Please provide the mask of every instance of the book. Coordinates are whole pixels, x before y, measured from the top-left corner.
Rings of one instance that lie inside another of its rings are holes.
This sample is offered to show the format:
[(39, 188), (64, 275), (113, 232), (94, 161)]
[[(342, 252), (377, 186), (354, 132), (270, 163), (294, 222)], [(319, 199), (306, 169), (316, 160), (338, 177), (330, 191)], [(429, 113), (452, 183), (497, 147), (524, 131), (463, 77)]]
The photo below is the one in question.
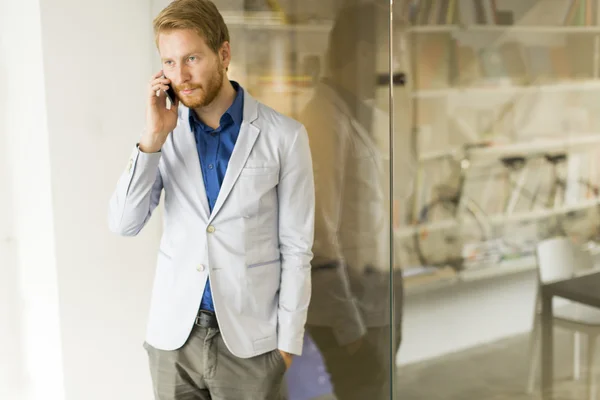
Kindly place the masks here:
[(575, 23), (575, 17), (579, 9), (580, 4), (580, 0), (570, 0), (570, 3), (563, 22), (563, 25), (574, 25)]
[(474, 1), (476, 20), (477, 24), (485, 25), (486, 23), (486, 17), (484, 5), (484, 0), (472, 0)]
[(535, 4), (535, 6), (520, 20), (516, 22), (520, 25), (531, 26), (560, 26), (564, 25), (566, 17), (572, 4), (567, 0), (542, 0)]
[(478, 23), (473, 0), (458, 0), (458, 11), (460, 23), (464, 25), (474, 25)]
[(547, 80), (553, 77), (553, 72), (549, 48), (545, 46), (529, 46), (526, 50), (529, 75), (530, 81), (534, 81)]
[(593, 35), (583, 34), (573, 34), (566, 37), (566, 59), (568, 60), (572, 78), (577, 79), (588, 79), (594, 77), (594, 69), (593, 54), (595, 43), (595, 38)]
[(472, 85), (479, 81), (482, 75), (479, 60), (476, 52), (473, 47), (462, 45), (458, 42), (456, 44), (456, 61), (458, 73), (457, 80), (458, 86), (467, 86)]
[(571, 77), (571, 73), (567, 56), (567, 52), (565, 47), (561, 46), (555, 46), (550, 48), (550, 57), (553, 71), (553, 75), (557, 78), (562, 80), (566, 80)]
[(480, 50), (479, 55), (480, 60), (484, 77), (489, 79), (504, 78), (508, 76), (504, 63), (503, 59), (500, 54), (500, 52), (497, 48), (491, 47)]
[(488, 24), (493, 25), (497, 23), (496, 18), (496, 11), (493, 4), (492, 0), (484, 0), (483, 2), (483, 6), (485, 15), (485, 19), (487, 23)]
[(515, 41), (513, 42), (506, 42), (501, 45), (500, 50), (506, 70), (513, 83), (518, 85), (527, 83), (528, 79), (528, 71), (525, 59), (523, 45), (520, 43)]

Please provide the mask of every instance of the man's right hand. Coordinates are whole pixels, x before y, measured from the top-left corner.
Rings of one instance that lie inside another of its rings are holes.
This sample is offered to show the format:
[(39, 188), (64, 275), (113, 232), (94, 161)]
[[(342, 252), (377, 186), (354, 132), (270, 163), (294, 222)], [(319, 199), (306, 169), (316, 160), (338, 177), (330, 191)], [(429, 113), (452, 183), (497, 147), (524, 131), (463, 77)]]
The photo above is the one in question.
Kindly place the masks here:
[(362, 346), (365, 339), (364, 335), (362, 337), (355, 341), (345, 346), (344, 346), (349, 354), (352, 355), (356, 354), (358, 351)]
[[(169, 79), (163, 78), (163, 72), (161, 71), (151, 77), (148, 89), (148, 100), (146, 116), (146, 130), (141, 139), (139, 145), (140, 150), (147, 153), (159, 152), (167, 138), (169, 133), (174, 130), (177, 124), (179, 99), (175, 99), (175, 104), (172, 104), (170, 109), (167, 108), (166, 96), (165, 91), (171, 83)], [(158, 96), (155, 94), (159, 92)]]

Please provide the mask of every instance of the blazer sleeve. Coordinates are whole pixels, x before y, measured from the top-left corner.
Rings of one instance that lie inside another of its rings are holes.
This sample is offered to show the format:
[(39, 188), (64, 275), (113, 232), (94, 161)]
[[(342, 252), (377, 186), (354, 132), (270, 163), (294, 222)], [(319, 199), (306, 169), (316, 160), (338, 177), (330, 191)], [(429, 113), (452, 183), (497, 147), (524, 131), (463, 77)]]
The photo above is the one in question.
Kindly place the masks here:
[(289, 353), (300, 355), (302, 351), (304, 332), (311, 292), (311, 276), (310, 265), (313, 255), (312, 250), (314, 231), (314, 220), (315, 198), (312, 163), (307, 132), (302, 125), (297, 132), (291, 145), (286, 150), (281, 162), (280, 177), (278, 188), (279, 226), (279, 238), (282, 270), (281, 275), (278, 316), (278, 348)]
[(129, 160), (128, 166), (119, 179), (115, 190), (110, 200), (108, 217), (110, 231), (125, 236), (134, 236), (138, 234), (150, 218), (153, 211), (159, 203), (163, 184), (158, 166), (162, 153), (144, 153), (136, 146)]

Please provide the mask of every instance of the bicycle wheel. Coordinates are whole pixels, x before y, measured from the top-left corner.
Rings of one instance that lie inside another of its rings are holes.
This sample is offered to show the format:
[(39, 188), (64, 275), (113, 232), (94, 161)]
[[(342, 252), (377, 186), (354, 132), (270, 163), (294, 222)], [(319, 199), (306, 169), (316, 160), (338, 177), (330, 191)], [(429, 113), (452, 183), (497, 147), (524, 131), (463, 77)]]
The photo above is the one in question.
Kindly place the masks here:
[(465, 207), (461, 214), (457, 216), (457, 198), (447, 198), (437, 200), (423, 207), (419, 214), (418, 225), (413, 237), (414, 250), (421, 265), (441, 267), (448, 266), (460, 271), (479, 258), (481, 245), (486, 243), (486, 231), (477, 215), (477, 211), (471, 206)]

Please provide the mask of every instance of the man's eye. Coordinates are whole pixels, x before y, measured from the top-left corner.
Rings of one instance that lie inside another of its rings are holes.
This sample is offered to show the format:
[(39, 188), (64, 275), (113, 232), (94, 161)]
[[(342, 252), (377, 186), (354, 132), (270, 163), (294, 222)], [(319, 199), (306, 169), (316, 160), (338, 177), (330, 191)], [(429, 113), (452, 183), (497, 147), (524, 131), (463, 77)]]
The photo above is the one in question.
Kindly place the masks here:
[(172, 61), (165, 61), (164, 64), (167, 65), (171, 65), (172, 63)]
[(189, 59), (190, 61), (194, 61), (198, 58), (195, 56), (190, 56)]

